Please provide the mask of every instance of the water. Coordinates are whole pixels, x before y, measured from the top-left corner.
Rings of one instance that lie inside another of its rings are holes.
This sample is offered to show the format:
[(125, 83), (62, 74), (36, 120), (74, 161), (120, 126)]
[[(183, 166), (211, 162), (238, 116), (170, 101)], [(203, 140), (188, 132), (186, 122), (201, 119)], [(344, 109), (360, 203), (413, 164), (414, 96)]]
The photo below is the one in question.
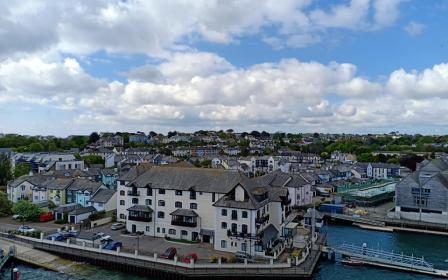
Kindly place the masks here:
[[(359, 245), (365, 242), (372, 248), (379, 248), (390, 251), (399, 252), (403, 252), (408, 255), (423, 256), (437, 268), (444, 269), (448, 269), (448, 263), (444, 261), (448, 258), (448, 237), (437, 236), (407, 233), (394, 233), (371, 231), (360, 229), (355, 227), (339, 226), (332, 225), (324, 228), (328, 235), (328, 243), (333, 246), (344, 242)], [(330, 262), (322, 261), (319, 265), (313, 280), (381, 280), (385, 279), (390, 280), (422, 280), (441, 279), (437, 278), (418, 274), (413, 274), (369, 267), (352, 267)], [(98, 280), (98, 278), (112, 280), (141, 280), (146, 279), (139, 277), (104, 269), (86, 264), (81, 266), (79, 273), (76, 277), (20, 265), (19, 268), (22, 274), (21, 280)], [(10, 279), (6, 277), (0, 279)]]
[[(433, 264), (435, 268), (444, 269), (448, 269), (448, 263), (444, 261), (448, 258), (448, 237), (407, 233), (395, 233), (372, 231), (365, 230), (354, 227), (340, 226), (332, 225), (324, 228), (328, 235), (328, 241), (329, 245), (336, 245), (344, 242), (359, 245), (366, 242), (369, 248), (382, 249), (385, 251), (393, 251), (398, 253), (402, 252), (407, 255), (424, 256), (427, 261)], [(353, 267), (347, 266), (337, 263), (322, 261), (319, 265), (313, 279), (318, 280), (343, 280), (378, 280), (382, 279), (399, 280), (410, 280), (417, 279), (421, 280), (440, 279), (440, 278), (417, 274), (413, 274), (369, 267)]]

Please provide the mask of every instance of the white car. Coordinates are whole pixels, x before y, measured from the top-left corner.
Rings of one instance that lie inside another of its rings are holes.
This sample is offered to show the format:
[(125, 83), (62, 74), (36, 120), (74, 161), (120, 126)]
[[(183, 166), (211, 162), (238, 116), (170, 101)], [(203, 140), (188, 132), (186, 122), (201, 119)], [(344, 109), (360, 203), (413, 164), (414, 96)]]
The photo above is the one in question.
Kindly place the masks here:
[(35, 232), (35, 229), (26, 225), (23, 225), (18, 228), (18, 232), (25, 233), (30, 233)]
[(16, 214), (12, 216), (12, 219), (17, 220), (22, 218), (22, 216), (18, 214)]

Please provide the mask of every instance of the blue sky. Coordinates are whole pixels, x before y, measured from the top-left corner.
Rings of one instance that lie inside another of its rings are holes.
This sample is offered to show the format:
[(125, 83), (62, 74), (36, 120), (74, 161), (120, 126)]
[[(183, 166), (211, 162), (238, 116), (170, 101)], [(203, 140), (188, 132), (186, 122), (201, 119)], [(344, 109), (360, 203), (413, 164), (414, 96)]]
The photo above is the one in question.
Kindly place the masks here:
[(260, 130), (298, 132), (332, 132), (379, 133), (397, 130), (409, 133), (446, 134), (448, 121), (446, 110), (448, 103), (448, 4), (444, 1), (357, 0), (323, 1), (314, 0), (262, 1), (193, 1), (189, 2), (131, 1), (66, 1), (62, 2), (10, 1), (0, 4), (0, 21), (5, 39), (0, 44), (0, 132), (9, 133), (70, 135), (98, 131), (156, 131), (212, 129)]

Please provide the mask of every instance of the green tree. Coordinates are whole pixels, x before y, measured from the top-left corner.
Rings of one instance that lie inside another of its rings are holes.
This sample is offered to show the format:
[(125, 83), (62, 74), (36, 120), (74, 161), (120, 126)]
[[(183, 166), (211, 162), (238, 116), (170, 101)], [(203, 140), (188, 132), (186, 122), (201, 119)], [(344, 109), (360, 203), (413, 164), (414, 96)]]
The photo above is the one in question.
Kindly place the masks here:
[(0, 217), (3, 217), (10, 216), (12, 212), (12, 204), (7, 198), (7, 197), (6, 193), (2, 192), (0, 192)]
[(88, 165), (95, 164), (104, 164), (104, 160), (101, 156), (93, 155), (83, 156), (82, 158)]
[(40, 152), (44, 151), (44, 146), (40, 143), (36, 142), (29, 145), (29, 150), (32, 152)]
[(12, 207), (12, 211), (13, 213), (21, 216), (26, 220), (30, 221), (31, 220), (36, 220), (41, 212), (41, 210), (38, 206), (27, 200), (20, 200)]
[(0, 156), (0, 186), (4, 186), (6, 185), (8, 181), (12, 179), (12, 174), (11, 167), (9, 159), (5, 156)]
[(94, 132), (90, 134), (88, 141), (89, 144), (97, 142), (100, 138), (99, 134), (96, 132)]
[(21, 176), (29, 174), (30, 168), (29, 164), (25, 163), (18, 163), (17, 165), (16, 163), (14, 174), (15, 178), (17, 178)]
[(357, 155), (357, 160), (360, 162), (374, 162), (375, 160), (374, 156), (370, 153), (363, 153), (358, 156)]

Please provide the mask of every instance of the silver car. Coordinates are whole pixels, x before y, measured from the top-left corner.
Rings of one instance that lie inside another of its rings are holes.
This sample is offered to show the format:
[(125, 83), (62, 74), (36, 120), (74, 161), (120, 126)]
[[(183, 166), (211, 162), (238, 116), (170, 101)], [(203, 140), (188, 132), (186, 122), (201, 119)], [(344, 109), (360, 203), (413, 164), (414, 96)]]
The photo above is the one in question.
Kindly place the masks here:
[(123, 229), (125, 228), (125, 224), (121, 223), (115, 223), (111, 225), (111, 230), (115, 230), (114, 231), (118, 230)]

